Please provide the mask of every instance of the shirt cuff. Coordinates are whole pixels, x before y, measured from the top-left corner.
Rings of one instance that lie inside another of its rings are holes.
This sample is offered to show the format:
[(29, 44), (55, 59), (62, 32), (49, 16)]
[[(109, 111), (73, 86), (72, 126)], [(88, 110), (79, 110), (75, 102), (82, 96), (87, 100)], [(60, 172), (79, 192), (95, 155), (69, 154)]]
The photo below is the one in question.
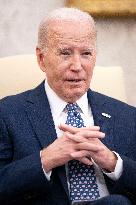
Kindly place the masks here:
[(113, 151), (113, 152), (117, 157), (118, 158), (117, 161), (115, 168), (115, 170), (114, 171), (109, 173), (110, 172), (106, 172), (103, 168), (102, 170), (104, 174), (105, 174), (111, 179), (115, 181), (117, 181), (120, 177), (122, 175), (123, 169), (123, 161), (119, 155), (119, 154)]
[[(42, 171), (43, 169), (44, 174), (48, 181), (50, 181), (51, 176), (52, 172), (52, 171), (47, 172), (44, 170), (42, 162), (41, 161), (42, 167)], [(43, 151), (40, 151), (40, 159), (41, 157), (41, 152)]]

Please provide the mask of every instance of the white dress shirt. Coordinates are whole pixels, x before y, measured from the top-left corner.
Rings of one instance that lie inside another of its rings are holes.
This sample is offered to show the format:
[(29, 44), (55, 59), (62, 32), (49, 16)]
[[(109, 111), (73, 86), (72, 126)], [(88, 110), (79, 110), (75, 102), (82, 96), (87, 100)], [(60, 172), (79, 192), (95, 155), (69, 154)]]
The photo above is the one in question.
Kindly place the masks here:
[[(58, 127), (59, 124), (60, 126), (60, 123), (65, 123), (67, 118), (67, 113), (64, 112), (64, 108), (66, 107), (67, 103), (57, 96), (55, 92), (52, 90), (48, 84), (47, 79), (45, 82), (45, 88), (48, 99), (50, 105), (51, 111), (53, 118), (57, 135), (57, 137), (61, 137), (63, 134), (63, 133)], [(109, 194), (105, 181), (103, 174), (104, 173), (110, 178), (115, 181), (118, 180), (122, 173), (123, 169), (123, 162), (119, 155), (116, 153), (114, 154), (116, 154), (118, 158), (116, 166), (114, 172), (108, 173), (103, 170), (94, 162), (94, 167), (96, 175), (96, 178), (98, 186), (100, 197), (103, 197), (109, 195)], [(93, 116), (92, 114), (90, 105), (88, 104), (87, 93), (86, 93), (76, 102), (81, 109), (82, 111), (82, 113), (80, 113), (84, 121), (85, 126), (93, 126), (94, 124)], [(44, 169), (45, 176), (46, 176), (48, 180), (50, 180), (51, 172), (47, 173), (46, 173)]]

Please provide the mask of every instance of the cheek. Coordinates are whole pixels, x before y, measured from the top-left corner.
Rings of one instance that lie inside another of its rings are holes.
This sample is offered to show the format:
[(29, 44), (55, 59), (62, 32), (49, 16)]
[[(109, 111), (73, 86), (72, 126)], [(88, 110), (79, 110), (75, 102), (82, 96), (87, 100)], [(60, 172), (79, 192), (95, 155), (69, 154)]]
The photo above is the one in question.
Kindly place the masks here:
[(87, 77), (90, 78), (92, 76), (95, 64), (94, 63), (92, 64), (87, 66), (86, 71)]
[(55, 85), (60, 83), (60, 81), (62, 81), (64, 74), (61, 69), (58, 68), (54, 66), (50, 66), (50, 68), (48, 68), (46, 74), (48, 81), (50, 81), (51, 84), (55, 84)]
[(94, 68), (95, 66), (96, 60), (95, 55), (91, 62), (89, 66), (88, 67), (88, 75), (92, 77)]
[(57, 80), (61, 79), (59, 80), (63, 79), (67, 72), (68, 70), (69, 72), (69, 63), (67, 62), (62, 61), (58, 61), (54, 66), (54, 68), (53, 66), (54, 72), (53, 71), (54, 75), (57, 79)]

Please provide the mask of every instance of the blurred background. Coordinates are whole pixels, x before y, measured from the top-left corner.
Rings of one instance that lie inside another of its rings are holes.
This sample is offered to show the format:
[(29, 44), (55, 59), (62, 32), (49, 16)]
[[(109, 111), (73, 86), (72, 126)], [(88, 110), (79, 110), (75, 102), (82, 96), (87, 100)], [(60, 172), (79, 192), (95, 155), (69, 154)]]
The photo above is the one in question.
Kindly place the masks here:
[[(66, 0), (20, 0), (0, 0), (0, 57), (3, 57), (21, 54), (28, 54), (35, 53), (35, 47), (37, 43), (37, 31), (39, 23), (43, 17), (47, 15), (50, 11), (56, 8), (62, 7), (66, 5)], [(98, 33), (98, 48), (97, 65), (104, 66), (121, 66), (124, 72), (125, 86), (128, 102), (131, 106), (132, 105), (136, 106), (136, 42), (136, 18), (133, 16), (129, 17), (95, 17), (96, 24)]]

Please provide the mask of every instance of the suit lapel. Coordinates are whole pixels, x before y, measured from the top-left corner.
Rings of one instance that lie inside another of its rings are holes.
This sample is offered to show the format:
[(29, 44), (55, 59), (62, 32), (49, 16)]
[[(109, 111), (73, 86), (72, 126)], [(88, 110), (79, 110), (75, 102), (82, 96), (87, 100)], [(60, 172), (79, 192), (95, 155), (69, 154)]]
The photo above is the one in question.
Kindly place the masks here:
[(98, 126), (100, 126), (101, 131), (105, 133), (105, 138), (101, 140), (104, 144), (108, 146), (109, 149), (114, 150), (113, 130), (114, 126), (114, 121), (115, 119), (114, 115), (111, 111), (109, 106), (110, 106), (106, 99), (107, 98), (102, 97), (102, 95), (89, 90), (88, 93), (88, 100), (90, 104), (94, 120), (94, 124)]
[(56, 133), (54, 124), (50, 108), (47, 98), (44, 88), (44, 83), (42, 83), (42, 84), (32, 91), (31, 92), (28, 97), (26, 103), (26, 111), (29, 119), (36, 134), (36, 136), (41, 146), (41, 148), (45, 147), (52, 143), (56, 138), (57, 134)]
[[(40, 144), (41, 148), (41, 149), (48, 146), (50, 144), (57, 138), (57, 133), (56, 135), (55, 127), (52, 116), (50, 107), (45, 91), (44, 87), (44, 83), (41, 84), (41, 85), (37, 87), (34, 91), (31, 92), (27, 99), (26, 104), (26, 111), (29, 119), (36, 134), (36, 136)], [(66, 176), (65, 170), (65, 166), (61, 166), (56, 169), (59, 177), (68, 196), (68, 190)]]

